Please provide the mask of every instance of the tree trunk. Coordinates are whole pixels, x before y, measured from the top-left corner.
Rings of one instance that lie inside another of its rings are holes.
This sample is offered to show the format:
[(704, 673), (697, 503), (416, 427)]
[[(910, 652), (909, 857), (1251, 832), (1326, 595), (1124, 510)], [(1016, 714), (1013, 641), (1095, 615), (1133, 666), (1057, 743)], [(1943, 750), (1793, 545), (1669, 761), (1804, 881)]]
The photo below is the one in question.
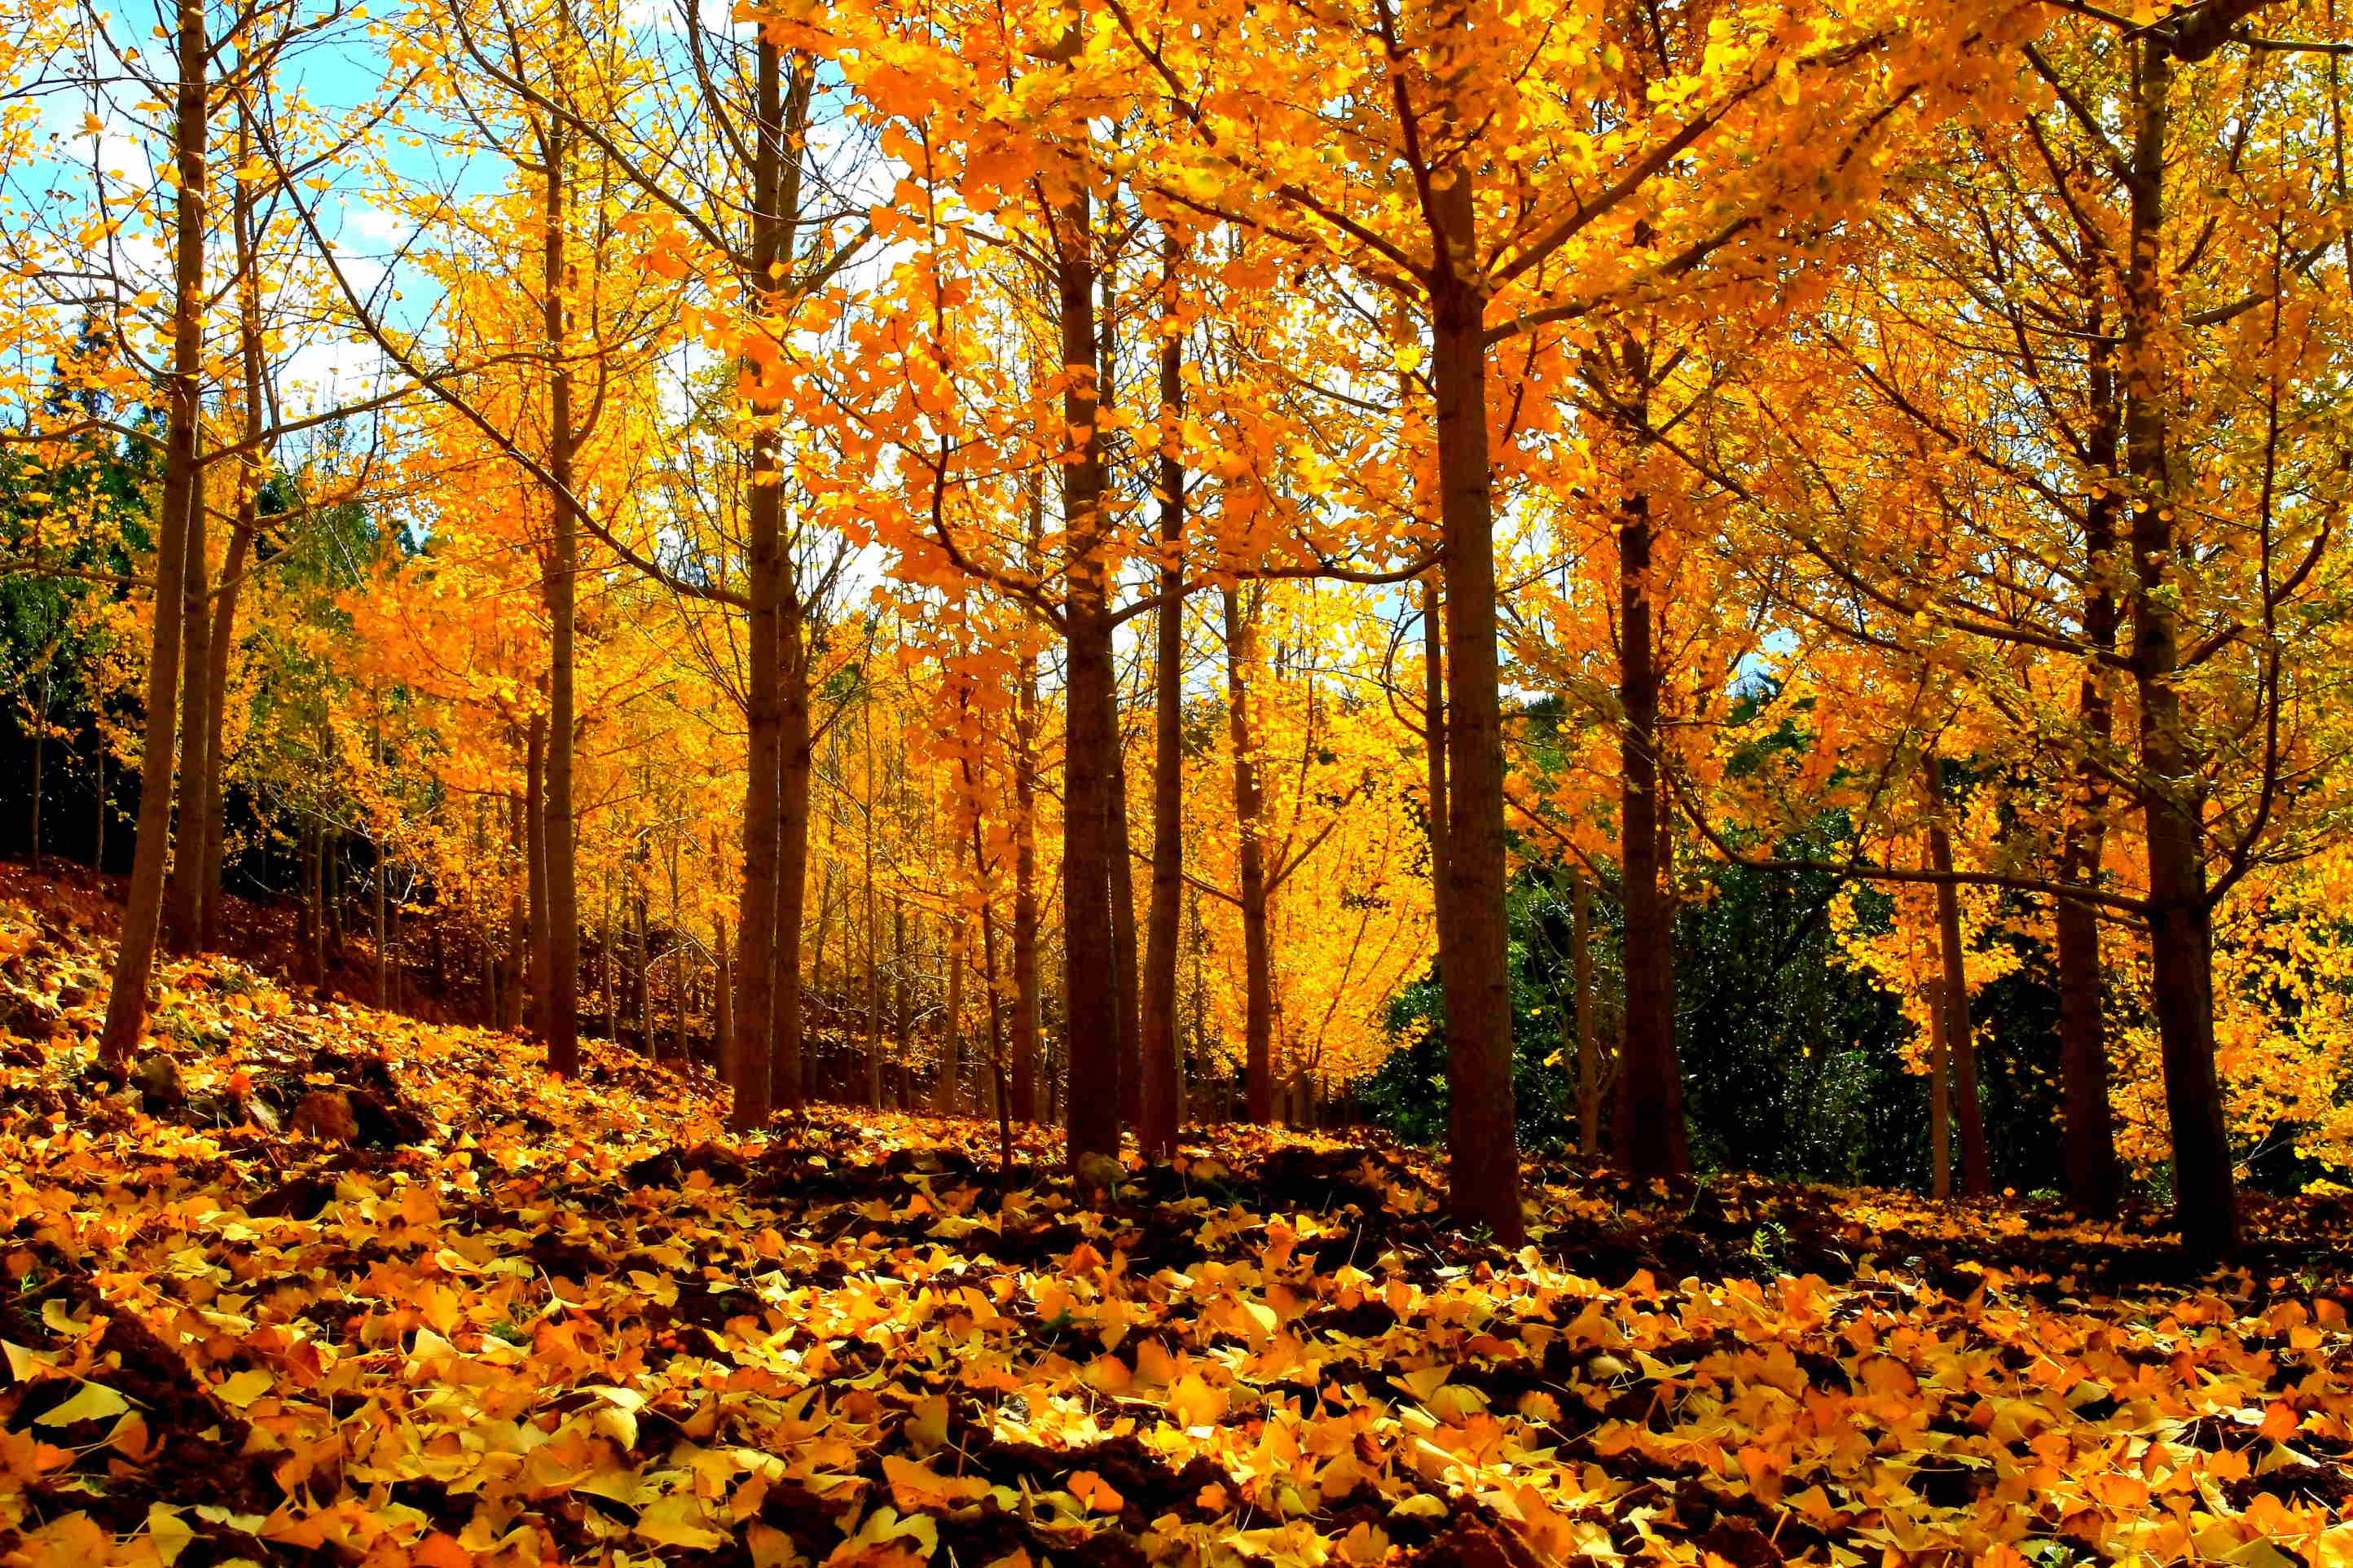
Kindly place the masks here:
[(527, 737), (526, 778), (528, 887), (529, 890), (531, 1026), (543, 1044), (548, 1037), (553, 1004), (550, 987), (551, 956), (546, 840), (545, 784), (546, 717), (533, 714)]
[(1596, 1002), (1591, 950), (1591, 885), (1585, 874), (1572, 869), (1572, 959), (1576, 1012), (1575, 1035), (1580, 1152), (1590, 1157), (1600, 1152), (1601, 1077), (1595, 1013)]
[(298, 856), (301, 888), (297, 907), (297, 943), (303, 969), (302, 978), (315, 988), (323, 982), (324, 960), (321, 908), (320, 830), (315, 819), (305, 817), (301, 821)]
[(1652, 529), (1648, 495), (1637, 489), (1621, 501), (1617, 542), (1620, 581), (1620, 843), (1623, 875), (1623, 960), (1627, 993), (1623, 1046), (1619, 1065), (1620, 1111), (1619, 1158), (1637, 1175), (1655, 1176), (1687, 1173), (1689, 1162), (1675, 1029), (1672, 926), (1662, 889), (1662, 802), (1658, 733), (1661, 681), (1653, 637)]
[(548, 359), (548, 411), (552, 522), (544, 594), (551, 626), (550, 707), (546, 756), (543, 845), (547, 886), (547, 1011), (542, 1021), (550, 1071), (574, 1077), (579, 1069), (577, 992), (579, 949), (575, 813), (575, 694), (576, 670), (575, 624), (578, 527), (573, 488), (577, 435), (574, 422), (565, 291), (568, 282), (565, 150), (564, 133), (551, 127), (543, 142), (543, 326)]
[(40, 671), (34, 736), (33, 781), (30, 819), (30, 868), (37, 879), (43, 870), (42, 810), (45, 794), (46, 746), (50, 722), (50, 657), (44, 657)]
[[(2110, 1103), (2104, 1007), (2105, 980), (2097, 909), (2089, 903), (2062, 899), (2054, 902), (2053, 932), (2061, 1001), (2060, 1026), (2070, 1204), (2088, 1218), (2113, 1215), (2122, 1194), (2123, 1180)], [(2097, 342), (2088, 351), (2089, 439), (2098, 471), (2112, 481), (2089, 498), (2085, 506), (2084, 636), (2087, 647), (2113, 651), (2122, 616), (2114, 590), (2120, 483), (2121, 414), (2110, 350)], [(2103, 759), (2114, 742), (2115, 713), (2094, 669), (2088, 667), (2078, 689), (2079, 721), (2087, 738), (2060, 854), (2060, 879), (2068, 884), (2094, 888), (2102, 879), (2109, 787)], [(2105, 274), (2087, 268), (2084, 291), (2094, 302), (2090, 324), (2096, 332), (2105, 323), (2099, 307)], [(2087, 236), (2086, 255), (2093, 254), (2096, 236)]]
[[(765, 1124), (771, 1112), (781, 922), (785, 645), (785, 601), (787, 591), (783, 534), (779, 405), (774, 395), (754, 390), (750, 448), (751, 481), (746, 502), (749, 609), (747, 706), (748, 745), (733, 1052), (726, 1075), (734, 1093), (729, 1126), (742, 1131)], [(762, 30), (755, 45), (755, 145), (753, 161), (752, 286), (773, 307), (786, 264), (781, 202), (786, 152), (784, 143), (785, 91), (781, 52)], [(740, 364), (741, 376), (756, 390), (764, 385), (764, 366), (748, 353)]]
[(1036, 868), (1036, 742), (1039, 706), (1036, 657), (1022, 654), (1016, 710), (1014, 757), (1015, 867), (1011, 963), (1014, 984), (1010, 1076), (1013, 1115), (1027, 1122), (1041, 1119), (1038, 1090), (1039, 1051), (1039, 916)]
[(771, 1091), (777, 1107), (798, 1111), (806, 1102), (802, 956), (809, 843), (810, 792), (814, 757), (804, 606), (788, 574), (781, 628), (783, 639), (776, 918)]
[(882, 1024), (881, 1007), (881, 938), (875, 881), (875, 840), (878, 835), (871, 823), (881, 798), (872, 742), (871, 709), (865, 715), (865, 753), (871, 826), (864, 837), (864, 873), (867, 973), (866, 1012), (869, 1037), (866, 1067), (866, 1105), (871, 1110), (881, 1108)]
[(208, 551), (209, 525), (203, 475), (199, 471), (188, 505), (183, 585), (182, 626), (185, 647), (181, 666), (180, 811), (174, 835), (175, 850), (166, 894), (164, 937), (168, 950), (184, 956), (195, 952), (201, 939), (205, 785), (208, 772), (208, 676), (213, 659)]
[(208, 951), (221, 946), (225, 852), (225, 752), (228, 686), (242, 583), (259, 524), (257, 498), (248, 490), (242, 492), (213, 610), (204, 712), (205, 733), (204, 771), (199, 808), (197, 942)]
[(1120, 734), (1112, 754), (1109, 843), (1114, 976), (1118, 1001), (1120, 1119), (1124, 1128), (1140, 1129), (1143, 1111), (1143, 1058), (1141, 1005), (1139, 991), (1139, 938), (1134, 899), (1125, 737)]
[(1504, 806), (1504, 763), (1486, 388), (1484, 300), (1476, 279), (1459, 274), (1454, 258), (1477, 255), (1472, 170), (1456, 163), (1442, 171), (1451, 176), (1430, 198), (1438, 231), (1430, 288), (1433, 377), (1445, 592), (1446, 663), (1450, 673), (1447, 736), (1449, 784), (1447, 942), (1444, 958), (1450, 1086), (1448, 1151), (1451, 1207), (1461, 1220), (1485, 1224), (1500, 1242), (1515, 1247), (1525, 1237), (1515, 1129)]
[(1930, 1019), (1930, 1052), (1929, 1082), (1931, 1134), (1931, 1195), (1940, 1201), (1950, 1197), (1952, 1191), (1951, 1132), (1949, 1079), (1949, 1016), (1943, 999), (1945, 984), (1941, 976), (1927, 983), (1926, 1002)]
[[(1942, 976), (1941, 1006), (1962, 1155), (1962, 1190), (1965, 1196), (1979, 1199), (1992, 1194), (1992, 1177), (1974, 1047), (1957, 884), (1945, 880), (1936, 889)], [(1932, 751), (1926, 759), (1926, 785), (1933, 805), (1928, 832), (1932, 866), (1940, 874), (1949, 876), (1953, 869), (1951, 841), (1943, 816), (1945, 805), (1943, 759)]]
[(1097, 413), (1094, 241), (1088, 197), (1081, 185), (1056, 210), (1054, 230), (1059, 326), (1066, 378), (1061, 416), (1076, 447), (1061, 465), (1065, 529), (1071, 541), (1064, 606), (1066, 657), (1065, 825), (1063, 863), (1066, 1041), (1070, 1079), (1067, 1101), (1067, 1158), (1074, 1170), (1091, 1154), (1116, 1158), (1119, 1150), (1121, 1021), (1114, 908), (1117, 791), (1114, 758), (1120, 742), (1109, 573), (1103, 555), (1106, 480)]
[[(259, 526), (259, 490), (263, 481), (267, 417), (264, 383), (268, 374), (257, 241), (253, 223), (253, 194), (244, 182), (235, 182), (231, 204), (232, 233), (236, 254), (244, 446), (238, 463), (237, 504), (213, 616), (206, 681), (205, 768), (200, 810), (199, 944), (210, 950), (221, 946), (225, 850), (225, 752), (228, 687), (242, 584)], [(249, 109), (240, 112), (238, 142), (241, 161), (251, 156)]]
[(179, 72), (174, 110), (174, 339), (154, 580), (154, 622), (147, 689), (136, 844), (100, 1054), (102, 1061), (120, 1069), (140, 1046), (148, 1013), (148, 987), (160, 931), (171, 836), (181, 653), (190, 517), (201, 501), (197, 465), (204, 342), (208, 46), (204, 0), (179, 0), (175, 49)]
[(938, 1083), (935, 1087), (934, 1110), (942, 1116), (960, 1114), (962, 1066), (960, 1032), (963, 1021), (966, 934), (961, 930), (945, 942), (944, 955), (947, 972), (944, 1016), (943, 1020)]
[(526, 900), (531, 876), (525, 796), (520, 792), (510, 795), (510, 831), (512, 849), (522, 860), (521, 876), (510, 885), (508, 907), (508, 939), (499, 1027), (520, 1032), (523, 1023), (525, 986), (529, 971), (530, 924)]
[(1446, 829), (1449, 806), (1447, 782), (1442, 585), (1438, 567), (1424, 573), (1421, 583), (1424, 653), (1423, 716), (1428, 800), (1426, 830), (1429, 841), (1433, 909), (1441, 994), (1448, 925), (1445, 900), (1450, 880)]
[(713, 949), (715, 974), (713, 984), (712, 1014), (712, 1046), (714, 1052), (723, 1053), (734, 1037), (733, 1014), (733, 950), (729, 939), (728, 922), (723, 915), (716, 919)]
[[(1142, 1074), (1138, 1142), (1146, 1158), (1166, 1159), (1176, 1152), (1180, 1119), (1181, 1066), (1176, 1045), (1176, 985), (1183, 872), (1183, 700), (1185, 586), (1182, 554), (1186, 511), (1178, 422), (1184, 407), (1181, 338), (1164, 336), (1159, 369), (1160, 417), (1165, 426), (1157, 479), (1163, 551), (1155, 622), (1152, 869), (1143, 982)], [(1172, 293), (1179, 254), (1173, 236), (1164, 247), (1164, 267)]]
[(895, 1099), (898, 1110), (908, 1110), (907, 1065), (912, 1053), (913, 1012), (910, 982), (906, 908), (903, 899), (892, 898), (892, 931), (893, 952), (892, 992)]
[(388, 1011), (395, 1005), (390, 992), (391, 964), (390, 955), (391, 933), (388, 914), (387, 857), (383, 841), (372, 840), (374, 898), (374, 944), (375, 949), (375, 1006)]
[(634, 897), (634, 920), (637, 941), (637, 1000), (638, 1006), (639, 1052), (650, 1061), (658, 1057), (654, 1030), (655, 1017), (653, 999), (653, 955), (651, 951), (649, 900), (641, 887)]
[(2121, 363), (2125, 376), (2126, 465), (2133, 489), (2130, 542), (2135, 571), (2129, 599), (2132, 668), (2139, 703), (2153, 991), (2174, 1161), (2177, 1218), (2184, 1248), (2202, 1259), (2235, 1253), (2240, 1241), (2234, 1176), (2216, 1066), (2211, 986), (2211, 915), (2206, 875), (2202, 790), (2175, 678), (2180, 662), (2179, 628), (2167, 576), (2180, 567), (2174, 532), (2167, 425), (2161, 255), (2171, 64), (2164, 37), (2145, 34), (2139, 41), (2130, 191), (2130, 237)]
[(1255, 605), (1246, 613), (1240, 592), (1228, 587), (1222, 593), (1226, 649), (1229, 740), (1232, 756), (1232, 795), (1238, 841), (1239, 891), (1244, 950), (1244, 1070), (1246, 1117), (1254, 1123), (1271, 1123), (1276, 1115), (1272, 1036), (1273, 1016), (1271, 958), (1264, 843), (1263, 795), (1258, 773), (1257, 743), (1250, 706), (1250, 670), (1255, 656)]

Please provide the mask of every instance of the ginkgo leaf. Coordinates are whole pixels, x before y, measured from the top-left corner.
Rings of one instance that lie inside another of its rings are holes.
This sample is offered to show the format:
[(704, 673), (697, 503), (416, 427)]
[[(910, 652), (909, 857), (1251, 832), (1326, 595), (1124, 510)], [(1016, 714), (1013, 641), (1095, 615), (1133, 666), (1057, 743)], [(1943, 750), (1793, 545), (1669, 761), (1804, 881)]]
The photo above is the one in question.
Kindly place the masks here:
[(673, 1494), (656, 1500), (642, 1511), (633, 1528), (636, 1534), (655, 1544), (694, 1550), (715, 1550), (726, 1544), (727, 1535), (714, 1528), (704, 1507), (690, 1495)]
[(123, 1414), (131, 1408), (130, 1402), (114, 1390), (103, 1384), (84, 1381), (71, 1396), (46, 1412), (33, 1417), (33, 1425), (40, 1426), (62, 1426), (83, 1421), (108, 1419)]

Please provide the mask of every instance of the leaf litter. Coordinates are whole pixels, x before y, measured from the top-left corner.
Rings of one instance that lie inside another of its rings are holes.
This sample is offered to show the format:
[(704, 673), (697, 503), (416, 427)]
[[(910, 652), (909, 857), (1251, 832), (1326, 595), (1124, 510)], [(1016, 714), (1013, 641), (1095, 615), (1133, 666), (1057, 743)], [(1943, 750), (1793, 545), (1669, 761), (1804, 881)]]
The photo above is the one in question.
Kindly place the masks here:
[(1005, 1173), (993, 1123), (826, 1110), (732, 1140), (717, 1087), (592, 1040), (579, 1081), (550, 1079), (522, 1040), (320, 1002), (227, 958), (165, 965), (154, 1055), (124, 1082), (92, 1068), (104, 963), (95, 921), (10, 901), (0, 920), (0, 1563), (26, 1568), (596, 1563), (673, 1568), (1138, 1568), (1149, 1564), (1541, 1568), (1564, 1563), (2238, 1563), (2262, 1568), (2353, 1563), (2353, 1348), (2343, 1202), (2264, 1202), (2253, 1227), (2269, 1238), (2233, 1270), (2194, 1276), (2145, 1213), (2092, 1228), (2036, 1204), (2000, 1208), (1748, 1180), (1641, 1184), (1574, 1161), (1533, 1168), (1534, 1242), (1508, 1254), (1449, 1226), (1428, 1159), (1389, 1143), (1230, 1126), (1198, 1130), (1172, 1166), (1127, 1165), (1108, 1190), (1074, 1185), (1047, 1130), (1021, 1129)]

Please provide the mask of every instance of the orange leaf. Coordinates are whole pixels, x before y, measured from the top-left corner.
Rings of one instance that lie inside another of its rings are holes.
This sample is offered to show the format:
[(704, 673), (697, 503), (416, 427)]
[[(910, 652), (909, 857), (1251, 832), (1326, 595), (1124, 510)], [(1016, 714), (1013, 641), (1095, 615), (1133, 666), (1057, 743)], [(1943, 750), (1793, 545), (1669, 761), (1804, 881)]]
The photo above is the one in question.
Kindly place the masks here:
[(1072, 1475), (1068, 1483), (1068, 1490), (1089, 1509), (1098, 1511), (1115, 1513), (1124, 1510), (1125, 1499), (1096, 1472), (1081, 1470)]

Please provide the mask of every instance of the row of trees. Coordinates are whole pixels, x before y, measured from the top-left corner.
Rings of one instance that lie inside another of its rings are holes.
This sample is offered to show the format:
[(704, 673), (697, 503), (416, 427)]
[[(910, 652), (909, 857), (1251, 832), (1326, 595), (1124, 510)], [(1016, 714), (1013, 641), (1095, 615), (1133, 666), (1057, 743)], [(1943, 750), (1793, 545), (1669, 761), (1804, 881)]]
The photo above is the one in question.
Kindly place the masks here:
[[(2236, 1244), (2232, 1080), (2316, 1127), (2342, 1074), (2323, 879), (2343, 843), (2333, 696), (2343, 597), (2345, 203), (2337, 24), (2320, 5), (2202, 0), (2134, 17), (2057, 3), (1515, 13), (1468, 0), (1277, 14), (1210, 1), (747, 12), (428, 0), (391, 19), (181, 0), (152, 47), (115, 18), (39, 11), (12, 33), (11, 191), (6, 223), (18, 353), (19, 565), (91, 579), (90, 523), (44, 486), (100, 446), (153, 454), (138, 854), (104, 1049), (136, 1049), (154, 950), (216, 922), (244, 584), (361, 516), (372, 548), (329, 605), (308, 585), (313, 766), (287, 790), (325, 789), (480, 933), (510, 1014), (526, 987), (552, 1068), (576, 1071), (582, 932), (617, 886), (640, 952), (699, 951), (741, 1127), (809, 1093), (810, 1026), (838, 1027), (846, 974), (862, 974), (867, 1094), (880, 1099), (886, 1016), (909, 1035), (908, 953), (936, 950), (943, 1060), (980, 1044), (1011, 1108), (1034, 1112), (1050, 1035), (1072, 1158), (1174, 1148), (1187, 1072), (1228, 1051), (1261, 1120), (1378, 1064), (1385, 1001), (1430, 966), (1440, 983), (1454, 1205), (1517, 1237), (1513, 878), (1599, 889), (1616, 914), (1618, 992), (1573, 986), (1582, 1136), (1644, 1174), (1690, 1168), (1673, 933), (1694, 866), (1724, 863), (1824, 889), (1807, 915), (1915, 1008), (1937, 1131), (1969, 1192), (1991, 1185), (1969, 1002), (2010, 936), (2055, 953), (2073, 1198), (2096, 1213), (2119, 1191), (2116, 1106), (2157, 1083), (2184, 1240), (2214, 1254)], [(308, 57), (365, 64), (375, 90), (330, 110), (296, 85)]]

